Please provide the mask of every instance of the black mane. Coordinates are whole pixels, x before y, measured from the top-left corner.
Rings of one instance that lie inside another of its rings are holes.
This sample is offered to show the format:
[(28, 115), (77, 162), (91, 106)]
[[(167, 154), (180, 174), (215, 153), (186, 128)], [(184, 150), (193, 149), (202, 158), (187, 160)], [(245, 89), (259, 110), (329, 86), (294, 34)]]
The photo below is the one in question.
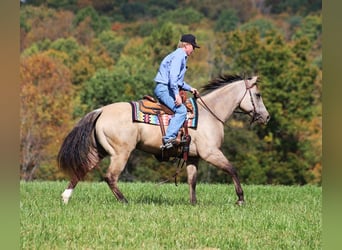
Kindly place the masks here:
[(221, 75), (213, 79), (206, 85), (202, 87), (201, 88), (202, 91), (206, 93), (212, 92), (212, 91), (222, 87), (226, 85), (236, 81), (243, 80), (244, 78), (238, 75), (230, 75), (224, 74), (226, 75)]

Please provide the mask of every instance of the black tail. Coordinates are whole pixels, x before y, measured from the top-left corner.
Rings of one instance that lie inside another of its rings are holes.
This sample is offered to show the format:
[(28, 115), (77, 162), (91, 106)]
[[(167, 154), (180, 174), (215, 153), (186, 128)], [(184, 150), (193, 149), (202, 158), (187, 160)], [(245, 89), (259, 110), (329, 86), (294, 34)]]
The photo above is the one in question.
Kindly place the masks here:
[(64, 140), (57, 157), (58, 165), (61, 170), (71, 175), (75, 175), (79, 180), (84, 178), (87, 172), (99, 162), (100, 158), (99, 154), (98, 154), (94, 138), (94, 128), (97, 120), (103, 111), (99, 109), (91, 112), (84, 116), (66, 137)]

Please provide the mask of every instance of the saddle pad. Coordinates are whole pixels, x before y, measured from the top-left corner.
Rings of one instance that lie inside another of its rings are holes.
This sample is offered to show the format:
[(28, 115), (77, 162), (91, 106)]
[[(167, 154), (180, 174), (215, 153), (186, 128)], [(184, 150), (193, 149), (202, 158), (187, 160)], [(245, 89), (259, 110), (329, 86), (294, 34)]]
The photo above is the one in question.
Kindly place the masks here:
[[(145, 113), (141, 111), (139, 101), (131, 101), (130, 103), (132, 106), (132, 118), (133, 122), (140, 122), (155, 125), (160, 125), (158, 118), (158, 116), (154, 114)], [(193, 108), (193, 115), (192, 113), (191, 116), (189, 111), (187, 117), (188, 123), (188, 127), (191, 128), (197, 128), (198, 114), (197, 104), (193, 97), (188, 99), (189, 100)], [(174, 116), (172, 115), (165, 114), (161, 115), (164, 124), (166, 127), (169, 123), (169, 120)]]

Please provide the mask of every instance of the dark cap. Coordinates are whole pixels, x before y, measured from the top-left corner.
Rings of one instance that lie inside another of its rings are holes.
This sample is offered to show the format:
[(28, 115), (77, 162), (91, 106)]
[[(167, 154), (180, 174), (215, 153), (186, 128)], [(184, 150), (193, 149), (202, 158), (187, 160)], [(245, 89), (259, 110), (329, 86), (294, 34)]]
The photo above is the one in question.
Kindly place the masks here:
[(184, 42), (191, 44), (191, 45), (196, 48), (200, 48), (201, 47), (197, 45), (196, 42), (196, 37), (191, 34), (184, 34), (183, 36), (182, 34), (181, 40), (179, 41)]

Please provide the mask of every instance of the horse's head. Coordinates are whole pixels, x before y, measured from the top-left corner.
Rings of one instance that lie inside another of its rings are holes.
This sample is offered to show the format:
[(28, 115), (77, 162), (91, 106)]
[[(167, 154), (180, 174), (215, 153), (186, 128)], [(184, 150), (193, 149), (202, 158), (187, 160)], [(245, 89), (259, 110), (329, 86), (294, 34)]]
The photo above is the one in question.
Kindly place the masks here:
[(260, 123), (266, 124), (269, 121), (270, 117), (268, 112), (263, 102), (262, 97), (257, 85), (257, 78), (255, 75), (254, 77), (246, 79), (245, 82), (245, 93), (240, 103), (240, 107), (241, 109), (252, 117), (252, 119), (251, 123), (255, 122)]

